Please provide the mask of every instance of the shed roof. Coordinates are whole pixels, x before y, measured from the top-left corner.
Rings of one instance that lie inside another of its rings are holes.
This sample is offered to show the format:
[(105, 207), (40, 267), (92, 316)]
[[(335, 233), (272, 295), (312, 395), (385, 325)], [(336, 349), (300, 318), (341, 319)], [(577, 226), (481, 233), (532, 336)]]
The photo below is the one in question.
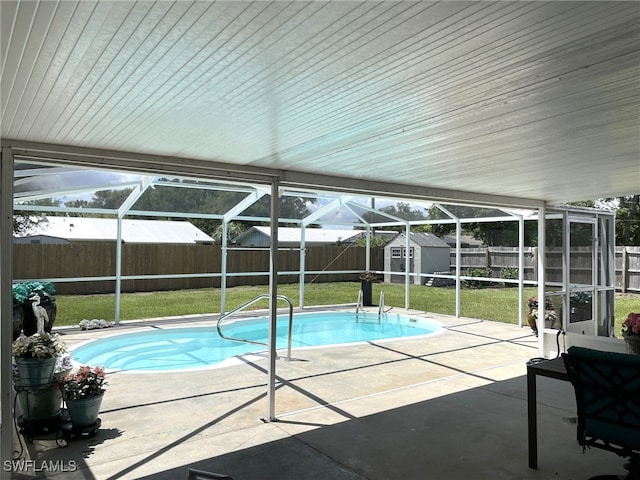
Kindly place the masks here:
[[(416, 244), (421, 247), (439, 247), (450, 248), (450, 245), (440, 238), (433, 234), (428, 232), (410, 232), (410, 241)], [(393, 240), (396, 241), (400, 238), (405, 238), (405, 233), (401, 233)]]
[[(192, 243), (213, 242), (212, 238), (189, 222), (183, 221), (172, 221), (125, 219), (122, 222), (122, 240), (127, 243)], [(63, 217), (55, 216), (46, 216), (39, 221), (33, 230), (23, 237), (42, 235), (60, 238), (72, 241), (86, 240), (88, 241), (117, 240), (117, 220), (112, 218)]]

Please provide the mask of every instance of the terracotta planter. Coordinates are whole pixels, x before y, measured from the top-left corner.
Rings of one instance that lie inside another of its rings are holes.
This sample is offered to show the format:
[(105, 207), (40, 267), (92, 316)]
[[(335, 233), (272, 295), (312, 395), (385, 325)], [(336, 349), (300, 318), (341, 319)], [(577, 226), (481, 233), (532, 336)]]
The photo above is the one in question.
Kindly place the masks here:
[(533, 316), (533, 311), (536, 309), (530, 309), (527, 315), (527, 320), (529, 325), (533, 331), (537, 333), (537, 326), (536, 321)]

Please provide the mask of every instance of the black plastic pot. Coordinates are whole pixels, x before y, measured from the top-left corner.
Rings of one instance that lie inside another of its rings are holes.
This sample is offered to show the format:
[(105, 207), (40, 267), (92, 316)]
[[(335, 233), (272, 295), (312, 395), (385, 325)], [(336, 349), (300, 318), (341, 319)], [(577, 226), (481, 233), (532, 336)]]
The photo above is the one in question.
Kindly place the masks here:
[(373, 306), (372, 299), (372, 282), (362, 281), (361, 284), (361, 289), (363, 293), (363, 306)]

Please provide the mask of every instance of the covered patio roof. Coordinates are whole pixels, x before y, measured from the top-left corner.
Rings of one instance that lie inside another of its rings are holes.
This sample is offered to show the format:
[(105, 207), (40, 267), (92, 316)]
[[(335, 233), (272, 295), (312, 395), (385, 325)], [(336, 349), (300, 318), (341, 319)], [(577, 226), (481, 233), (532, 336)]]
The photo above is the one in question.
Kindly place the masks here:
[[(111, 169), (145, 174), (269, 185), (273, 198), (284, 188), (389, 196), (418, 200), (539, 209), (554, 203), (635, 194), (640, 184), (640, 2), (289, 2), (130, 1), (1, 1), (0, 102), (2, 229), (0, 263), (4, 272), (11, 271), (10, 230), (14, 161)], [(10, 411), (2, 401), (2, 458), (10, 458)], [(2, 348), (2, 377), (9, 376), (10, 353)], [(7, 273), (0, 278), (2, 297), (11, 287)], [(2, 343), (8, 343), (9, 322), (3, 322)], [(8, 302), (2, 302), (2, 318), (10, 316)], [(8, 399), (10, 387), (4, 381), (3, 400)]]
[(636, 2), (229, 2), (3, 1), (2, 8), (1, 144), (30, 159), (59, 158), (85, 166), (117, 167), (160, 173), (278, 181), (283, 185), (390, 193), (448, 200), (528, 206), (636, 193), (640, 180), (640, 5)]

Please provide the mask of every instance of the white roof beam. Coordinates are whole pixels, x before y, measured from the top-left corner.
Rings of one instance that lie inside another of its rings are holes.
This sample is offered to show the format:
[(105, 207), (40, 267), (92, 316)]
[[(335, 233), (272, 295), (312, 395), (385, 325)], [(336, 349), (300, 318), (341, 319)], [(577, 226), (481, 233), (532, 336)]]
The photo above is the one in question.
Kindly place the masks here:
[(313, 223), (318, 222), (320, 218), (321, 218), (328, 213), (338, 208), (342, 205), (351, 200), (352, 196), (340, 196), (322, 207), (319, 208), (303, 219), (302, 224), (305, 227)]
[(129, 195), (124, 201), (118, 209), (118, 216), (121, 217), (125, 215), (127, 211), (131, 208), (153, 181), (155, 177), (151, 176), (145, 176), (141, 181), (137, 183), (133, 190)]
[(248, 208), (269, 192), (265, 189), (260, 188), (256, 188), (254, 192), (250, 194), (242, 200), (232, 208), (224, 214), (223, 219), (224, 222), (227, 223), (234, 219), (238, 215)]

